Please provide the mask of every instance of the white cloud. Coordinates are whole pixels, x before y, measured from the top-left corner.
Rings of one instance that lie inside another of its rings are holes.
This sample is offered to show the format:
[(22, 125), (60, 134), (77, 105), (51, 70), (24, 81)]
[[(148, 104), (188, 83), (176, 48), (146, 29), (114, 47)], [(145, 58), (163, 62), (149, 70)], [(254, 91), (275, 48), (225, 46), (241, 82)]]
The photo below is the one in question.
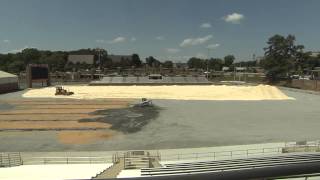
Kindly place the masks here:
[(110, 44), (121, 43), (126, 41), (126, 39), (127, 38), (123, 37), (120, 36), (108, 42)]
[(202, 28), (211, 28), (213, 26), (209, 23), (204, 23), (199, 26)]
[(164, 40), (166, 38), (163, 36), (158, 36), (154, 39), (159, 40)]
[(234, 24), (240, 24), (240, 22), (244, 19), (244, 15), (242, 14), (237, 13), (234, 13), (230, 14), (222, 18), (226, 21), (226, 22)]
[(11, 41), (6, 39), (2, 41), (4, 42), (2, 43), (10, 43)]
[(184, 42), (180, 43), (181, 48), (182, 47), (190, 46), (199, 45), (205, 43), (211, 39), (212, 39), (213, 36), (212, 35), (208, 35), (208, 36), (196, 38), (189, 38), (182, 41)]
[(181, 50), (180, 49), (172, 48), (168, 48), (165, 50), (169, 53), (173, 53), (171, 54), (177, 53)]
[(215, 49), (219, 47), (221, 45), (219, 44), (210, 44), (205, 48), (211, 49)]
[(105, 40), (99, 39), (95, 41), (98, 43), (105, 43)]
[(137, 39), (135, 37), (131, 37), (130, 41), (133, 42), (135, 42)]

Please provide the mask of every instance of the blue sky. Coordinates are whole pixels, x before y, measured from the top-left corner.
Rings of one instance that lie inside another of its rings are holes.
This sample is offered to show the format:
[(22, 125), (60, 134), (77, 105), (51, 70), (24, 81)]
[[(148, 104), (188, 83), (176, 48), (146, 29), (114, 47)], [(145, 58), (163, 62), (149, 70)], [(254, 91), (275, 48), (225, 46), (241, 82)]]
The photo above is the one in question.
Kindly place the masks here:
[(92, 48), (99, 47), (107, 49), (110, 54), (127, 54), (138, 53), (142, 58), (152, 55), (162, 60), (169, 59), (182, 62), (192, 56), (207, 57), (209, 47), (210, 56), (217, 57), (222, 57), (228, 54), (234, 54), (238, 60), (252, 60), (252, 54), (262, 55), (267, 39), (274, 34), (295, 34), (298, 43), (304, 44), (307, 50), (320, 51), (320, 10), (320, 1), (316, 0), (179, 0), (51, 0), (0, 0), (0, 52), (15, 52), (27, 47), (35, 47), (40, 49), (59, 50), (72, 50), (82, 48)]

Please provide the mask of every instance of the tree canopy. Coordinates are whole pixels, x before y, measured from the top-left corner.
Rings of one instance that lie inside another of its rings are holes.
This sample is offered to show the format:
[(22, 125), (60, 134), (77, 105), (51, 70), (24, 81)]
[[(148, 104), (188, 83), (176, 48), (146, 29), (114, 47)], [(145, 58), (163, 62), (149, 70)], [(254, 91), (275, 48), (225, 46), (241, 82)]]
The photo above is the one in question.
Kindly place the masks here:
[(163, 63), (163, 67), (168, 68), (172, 68), (173, 66), (173, 62), (168, 60)]
[(133, 54), (132, 57), (132, 65), (136, 67), (140, 67), (142, 63), (138, 54)]
[(224, 57), (224, 66), (230, 67), (234, 62), (235, 58), (233, 55), (228, 55)]
[(270, 37), (268, 41), (267, 42), (268, 46), (264, 49), (265, 53), (265, 57), (263, 61), (262, 60), (262, 64), (264, 68), (267, 72), (267, 76), (270, 81), (276, 81), (280, 79), (282, 77), (287, 77), (292, 70), (294, 70), (295, 65), (300, 56), (303, 52), (304, 46), (300, 45), (296, 45), (295, 42), (296, 41), (295, 36), (291, 35), (289, 35), (286, 37), (279, 35), (275, 35), (271, 37)]
[[(82, 49), (70, 51), (56, 51), (40, 50), (33, 48), (28, 48), (21, 51), (22, 52), (4, 54), (0, 54), (0, 69), (9, 72), (14, 73), (18, 73), (26, 69), (26, 65), (31, 63), (36, 64), (48, 64), (51, 72), (60, 71), (69, 71), (83, 69), (89, 69), (101, 67), (103, 68), (126, 67), (141, 67), (142, 63), (138, 54), (133, 54), (131, 58), (122, 58), (119, 64), (113, 62), (108, 56), (108, 52), (104, 49)], [(68, 62), (68, 55), (74, 55), (94, 55), (94, 64), (76, 63)], [(154, 59), (154, 62), (160, 62)]]

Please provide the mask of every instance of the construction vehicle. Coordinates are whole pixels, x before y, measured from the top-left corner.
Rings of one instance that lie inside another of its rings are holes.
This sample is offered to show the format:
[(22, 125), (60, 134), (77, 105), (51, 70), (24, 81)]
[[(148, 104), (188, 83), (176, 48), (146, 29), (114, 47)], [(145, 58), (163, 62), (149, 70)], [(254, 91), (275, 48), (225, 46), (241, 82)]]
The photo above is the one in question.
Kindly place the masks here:
[(152, 102), (153, 101), (146, 98), (142, 98), (140, 103), (136, 104), (136, 106), (141, 107), (145, 107), (154, 105), (152, 103)]
[(75, 92), (68, 91), (61, 86), (57, 86), (56, 89), (55, 95), (63, 95), (67, 96), (75, 94), (73, 93)]

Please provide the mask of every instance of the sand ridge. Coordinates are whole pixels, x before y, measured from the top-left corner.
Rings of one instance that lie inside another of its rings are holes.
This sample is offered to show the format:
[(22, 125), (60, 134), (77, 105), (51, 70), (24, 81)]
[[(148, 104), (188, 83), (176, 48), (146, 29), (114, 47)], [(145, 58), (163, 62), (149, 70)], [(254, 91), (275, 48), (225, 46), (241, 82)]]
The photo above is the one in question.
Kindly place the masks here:
[(110, 98), (124, 98), (128, 99), (141, 98), (143, 97), (153, 99), (164, 99), (187, 100), (290, 100), (295, 98), (289, 97), (276, 87), (267, 85), (245, 86), (208, 85), (185, 85), (181, 86), (177, 85), (169, 86), (81, 86), (71, 85), (63, 87), (75, 93), (73, 96), (55, 96), (55, 87), (49, 87), (37, 89), (28, 89), (22, 96), (26, 98), (62, 98), (85, 99)]

